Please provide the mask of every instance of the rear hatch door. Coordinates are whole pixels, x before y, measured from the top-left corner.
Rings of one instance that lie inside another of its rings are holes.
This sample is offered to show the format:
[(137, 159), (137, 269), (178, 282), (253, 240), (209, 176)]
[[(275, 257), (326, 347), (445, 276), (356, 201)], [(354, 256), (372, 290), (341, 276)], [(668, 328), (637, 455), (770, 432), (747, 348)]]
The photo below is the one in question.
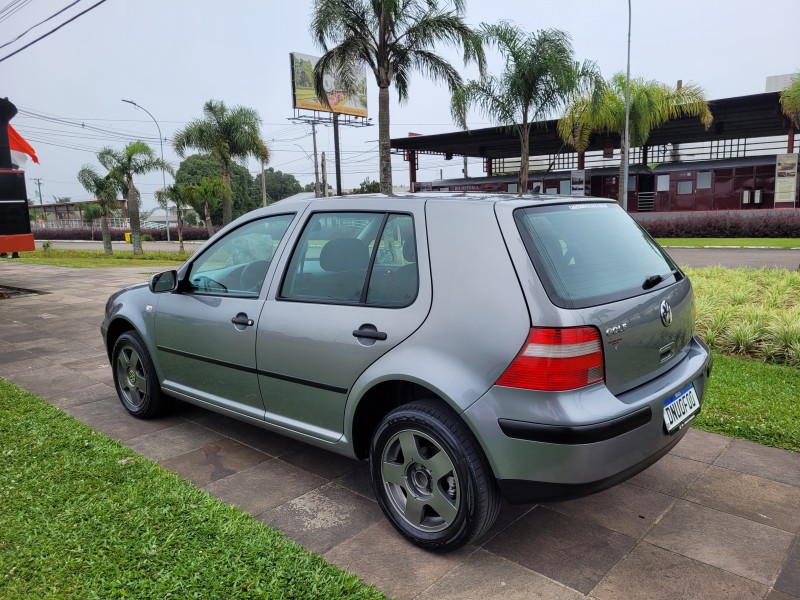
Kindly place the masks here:
[(685, 275), (658, 244), (614, 202), (577, 200), (558, 204), (544, 202), (510, 207), (498, 205), (498, 217), (529, 302), (532, 325), (550, 327), (592, 325), (599, 329), (603, 343), (606, 385), (613, 393), (618, 394), (642, 384), (668, 370), (685, 356), (693, 333), (694, 307), (691, 286)]

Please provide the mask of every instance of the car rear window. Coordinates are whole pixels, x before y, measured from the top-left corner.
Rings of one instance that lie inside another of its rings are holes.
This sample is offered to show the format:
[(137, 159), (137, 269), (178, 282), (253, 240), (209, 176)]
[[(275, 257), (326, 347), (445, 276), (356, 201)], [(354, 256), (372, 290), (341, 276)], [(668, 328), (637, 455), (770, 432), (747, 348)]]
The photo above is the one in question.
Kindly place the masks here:
[(517, 225), (532, 261), (552, 302), (561, 308), (581, 308), (615, 301), (645, 293), (649, 286), (643, 284), (649, 277), (661, 275), (672, 281), (667, 275), (677, 268), (673, 262), (651, 237), (615, 203), (577, 203), (520, 208), (514, 214)]

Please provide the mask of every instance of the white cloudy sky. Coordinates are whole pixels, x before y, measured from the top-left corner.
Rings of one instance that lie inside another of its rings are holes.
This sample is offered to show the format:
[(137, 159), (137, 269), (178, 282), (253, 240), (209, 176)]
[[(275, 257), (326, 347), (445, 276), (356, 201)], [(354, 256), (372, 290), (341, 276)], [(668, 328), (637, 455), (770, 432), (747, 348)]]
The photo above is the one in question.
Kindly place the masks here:
[[(22, 109), (48, 116), (49, 120), (20, 115), (11, 123), (35, 146), (41, 165), (28, 164), (28, 178), (41, 178), (44, 202), (52, 202), (54, 196), (89, 199), (74, 177), (84, 163), (96, 163), (95, 154), (103, 145), (122, 147), (127, 139), (143, 137), (158, 150), (156, 127), (145, 113), (119, 101), (131, 98), (155, 115), (167, 140), (189, 120), (200, 116), (203, 103), (210, 98), (255, 108), (263, 119), (263, 135), (272, 151), (270, 166), (294, 174), (303, 185), (314, 180), (310, 128), (292, 123), (289, 52), (320, 54), (307, 32), (312, 0), (227, 0), (110, 0), (47, 38), (5, 61), (3, 57), (96, 1), (83, 0), (67, 12), (0, 49), (0, 92)], [(631, 73), (671, 83), (681, 79), (702, 84), (712, 99), (764, 92), (766, 76), (800, 71), (796, 13), (787, 0), (670, 0), (633, 0)], [(557, 27), (572, 34), (577, 58), (595, 60), (605, 76), (626, 68), (627, 3), (623, 0), (563, 0), (547, 2), (503, 0), (468, 0), (467, 20), (471, 25), (511, 18), (527, 30)], [(418, 76), (411, 82), (409, 103), (401, 106), (392, 95), (392, 137), (453, 131), (447, 89)], [(377, 180), (377, 126), (359, 129), (341, 128), (344, 188), (354, 187), (367, 177)], [(1, 0), (0, 7), (19, 10), (0, 13), (0, 45), (7, 43), (31, 26), (66, 6), (71, 0)], [(422, 158), (417, 180), (460, 175), (461, 163), (432, 156)], [(162, 185), (157, 172), (137, 180), (146, 207), (154, 207), (153, 192)], [(329, 127), (318, 128), (319, 149), (333, 155), (333, 133)], [(394, 184), (408, 183), (407, 165), (397, 157), (394, 166)], [(369, 81), (370, 114), (377, 124), (377, 87)], [(465, 69), (454, 52), (442, 49), (467, 78), (476, 76), (474, 68)], [(164, 146), (165, 158), (177, 167), (179, 160), (168, 141)], [(471, 127), (490, 126), (485, 117), (475, 114)], [(479, 161), (470, 162), (470, 176), (482, 175)], [(79, 123), (105, 130), (101, 132), (80, 128)], [(489, 63), (496, 71), (500, 65), (496, 57)], [(109, 128), (123, 133), (114, 137), (106, 132)], [(247, 167), (255, 173), (258, 167), (253, 160)], [(34, 183), (28, 182), (29, 196), (33, 197)]]

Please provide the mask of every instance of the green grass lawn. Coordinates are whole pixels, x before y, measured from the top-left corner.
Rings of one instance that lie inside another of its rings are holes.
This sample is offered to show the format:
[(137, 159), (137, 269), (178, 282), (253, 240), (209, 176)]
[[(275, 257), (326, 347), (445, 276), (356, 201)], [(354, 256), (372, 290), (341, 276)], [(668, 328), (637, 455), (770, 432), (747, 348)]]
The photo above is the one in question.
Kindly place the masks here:
[(348, 598), (383, 598), (379, 592), (288, 540), (244, 512), (223, 503), (7, 381), (0, 378), (0, 598), (8, 598)]
[(796, 238), (656, 238), (659, 244), (666, 247), (735, 247), (739, 248), (750, 247), (791, 248), (800, 248), (800, 239)]
[(33, 252), (21, 252), (18, 259), (0, 259), (0, 262), (38, 264), (78, 268), (90, 268), (136, 266), (157, 267), (170, 267), (177, 268), (192, 254), (189, 252), (146, 252), (142, 255), (134, 256), (131, 251), (115, 251), (111, 256), (106, 256), (102, 251), (57, 249), (43, 250), (39, 249)]
[(780, 365), (773, 365), (751, 360), (728, 357), (715, 353), (713, 370), (705, 396), (701, 413), (693, 423), (694, 427), (767, 445), (800, 452), (800, 371), (796, 368)]

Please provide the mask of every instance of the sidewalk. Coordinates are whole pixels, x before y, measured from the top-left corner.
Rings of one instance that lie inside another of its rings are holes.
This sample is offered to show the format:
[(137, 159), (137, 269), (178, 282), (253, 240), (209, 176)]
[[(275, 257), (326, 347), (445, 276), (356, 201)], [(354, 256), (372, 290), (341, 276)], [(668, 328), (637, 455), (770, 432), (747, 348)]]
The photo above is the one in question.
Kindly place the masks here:
[(477, 543), (447, 556), (429, 554), (404, 542), (386, 521), (373, 498), (365, 465), (186, 404), (168, 418), (144, 422), (128, 416), (117, 399), (99, 329), (107, 296), (123, 286), (147, 280), (141, 268), (75, 269), (1, 262), (0, 285), (40, 290), (48, 293), (0, 300), (0, 374), (222, 499), (236, 505), (393, 597), (428, 599), (540, 598), (545, 599), (749, 599), (792, 600), (800, 597), (800, 455), (693, 429), (670, 454), (642, 474), (610, 490), (579, 500), (530, 506), (505, 506), (492, 532)]

